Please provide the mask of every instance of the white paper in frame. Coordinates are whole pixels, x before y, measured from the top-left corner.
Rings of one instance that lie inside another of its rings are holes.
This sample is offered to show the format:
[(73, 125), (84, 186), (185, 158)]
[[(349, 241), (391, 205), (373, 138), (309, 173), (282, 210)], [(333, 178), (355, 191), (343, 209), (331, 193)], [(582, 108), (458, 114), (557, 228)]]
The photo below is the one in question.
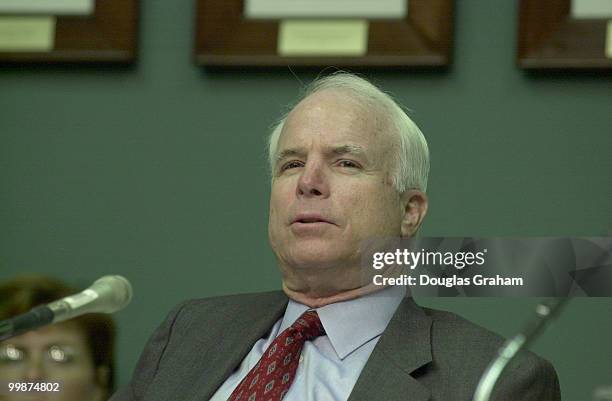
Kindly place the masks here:
[(285, 0), (244, 0), (244, 12), (246, 18), (257, 19), (313, 18), (354, 18), (377, 19), (400, 19), (407, 16), (408, 0)]
[(0, 0), (0, 13), (5, 14), (40, 14), (63, 15), (88, 15), (93, 14), (95, 6), (95, 0)]
[(571, 7), (571, 18), (582, 19), (612, 18), (612, 0), (572, 0)]

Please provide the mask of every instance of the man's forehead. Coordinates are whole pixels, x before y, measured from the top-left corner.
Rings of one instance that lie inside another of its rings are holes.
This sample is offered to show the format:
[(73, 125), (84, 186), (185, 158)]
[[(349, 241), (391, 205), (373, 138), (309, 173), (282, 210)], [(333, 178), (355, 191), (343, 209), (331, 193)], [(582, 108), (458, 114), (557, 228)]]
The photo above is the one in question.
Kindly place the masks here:
[(354, 125), (347, 126), (340, 124), (336, 125), (332, 124), (323, 125), (311, 124), (296, 126), (291, 126), (284, 128), (280, 135), (278, 145), (279, 149), (284, 148), (308, 148), (315, 145), (327, 148), (350, 147), (367, 150), (376, 144), (379, 139), (377, 133), (372, 132), (366, 127)]
[[(367, 156), (367, 149), (362, 145), (355, 143), (345, 143), (341, 144), (333, 144), (320, 146), (323, 153), (330, 155), (341, 155), (350, 154), (358, 156)], [(294, 147), (281, 147), (277, 153), (277, 159), (280, 159), (291, 156), (305, 156), (310, 152), (311, 148), (310, 146), (298, 146)]]
[(371, 123), (376, 119), (366, 109), (353, 109), (349, 107), (335, 107), (323, 104), (304, 110), (295, 110), (288, 117), (280, 134), (279, 146), (293, 147), (298, 146), (306, 146), (315, 141), (328, 146), (338, 146), (351, 145), (360, 146), (365, 148), (372, 145), (378, 135), (378, 127)]
[(280, 134), (275, 156), (279, 157), (283, 154), (307, 153), (312, 150), (317, 150), (328, 153), (374, 154), (380, 152), (385, 152), (395, 145), (394, 136), (388, 132), (381, 132), (375, 127), (365, 125), (336, 125), (330, 124), (326, 126), (308, 125), (300, 126), (285, 126)]
[(288, 115), (280, 135), (276, 155), (277, 159), (290, 152), (295, 152), (299, 151), (303, 153), (314, 146), (329, 151), (335, 151), (339, 152), (342, 147), (343, 153), (367, 153), (373, 155), (379, 152), (386, 153), (388, 147), (395, 144), (393, 136), (388, 133), (388, 120), (378, 108), (368, 107), (363, 101), (356, 99), (354, 95), (344, 90), (326, 89), (310, 95), (300, 102)]

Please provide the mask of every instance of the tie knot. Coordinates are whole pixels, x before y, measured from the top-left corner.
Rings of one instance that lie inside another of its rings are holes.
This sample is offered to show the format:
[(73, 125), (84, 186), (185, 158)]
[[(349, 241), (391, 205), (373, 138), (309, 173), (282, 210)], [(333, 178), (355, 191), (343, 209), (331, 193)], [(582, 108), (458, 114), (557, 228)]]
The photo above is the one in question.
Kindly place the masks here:
[(325, 334), (325, 331), (318, 315), (316, 311), (310, 310), (304, 313), (292, 324), (291, 328), (295, 330), (303, 335), (306, 341), (308, 341), (323, 335)]

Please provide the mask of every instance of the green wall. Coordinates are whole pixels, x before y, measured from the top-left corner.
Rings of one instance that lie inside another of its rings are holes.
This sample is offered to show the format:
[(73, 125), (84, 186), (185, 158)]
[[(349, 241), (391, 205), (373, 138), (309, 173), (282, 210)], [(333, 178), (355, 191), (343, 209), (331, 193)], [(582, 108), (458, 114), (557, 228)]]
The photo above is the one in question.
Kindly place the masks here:
[[(126, 275), (135, 287), (135, 299), (129, 308), (116, 316), (121, 328), (118, 352), (120, 384), (127, 381), (147, 336), (174, 304), (185, 298), (278, 289), (280, 281), (267, 240), (267, 185), (264, 146), (267, 130), (284, 106), (294, 99), (301, 85), (286, 68), (270, 72), (208, 72), (193, 65), (193, 2), (142, 1), (140, 59), (133, 68), (2, 66), (0, 70), (0, 280), (27, 270), (53, 274), (83, 288), (100, 275), (115, 273)], [(513, 1), (462, 0), (456, 4), (455, 61), (447, 72), (373, 72), (366, 75), (413, 110), (412, 116), (428, 138), (432, 154), (429, 214), (421, 234), (428, 236), (607, 236), (612, 228), (612, 134), (612, 76), (593, 74), (528, 75), (514, 65), (517, 8)], [(565, 400), (590, 400), (594, 386), (612, 383), (612, 299), (576, 299), (534, 347), (557, 366)], [(530, 314), (534, 300), (467, 299), (425, 300), (426, 304), (456, 311), (507, 336), (515, 332)], [(302, 81), (311, 81), (316, 72), (297, 72)]]

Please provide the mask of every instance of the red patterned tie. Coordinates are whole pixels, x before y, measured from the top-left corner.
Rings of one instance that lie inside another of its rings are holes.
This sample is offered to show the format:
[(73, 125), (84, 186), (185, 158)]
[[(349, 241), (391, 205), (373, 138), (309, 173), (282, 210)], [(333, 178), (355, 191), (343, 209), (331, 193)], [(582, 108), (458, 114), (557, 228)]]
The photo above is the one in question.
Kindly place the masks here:
[(229, 397), (228, 401), (280, 401), (288, 391), (297, 370), (300, 355), (305, 342), (325, 334), (324, 330), (316, 311), (307, 311), (288, 328), (279, 335), (266, 350), (259, 361), (239, 384)]

